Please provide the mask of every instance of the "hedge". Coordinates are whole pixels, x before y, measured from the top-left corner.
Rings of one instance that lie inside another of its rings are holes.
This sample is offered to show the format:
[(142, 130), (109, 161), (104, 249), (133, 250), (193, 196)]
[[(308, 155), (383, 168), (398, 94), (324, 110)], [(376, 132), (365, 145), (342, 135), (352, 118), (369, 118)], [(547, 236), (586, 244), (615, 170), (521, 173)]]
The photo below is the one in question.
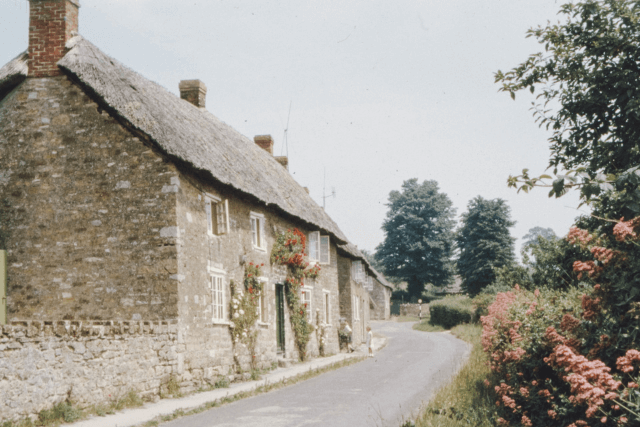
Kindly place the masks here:
[(443, 299), (432, 303), (429, 305), (430, 313), (430, 322), (435, 325), (439, 325), (448, 329), (460, 324), (466, 323), (470, 323), (472, 320), (474, 312), (471, 299), (466, 296), (448, 296)]

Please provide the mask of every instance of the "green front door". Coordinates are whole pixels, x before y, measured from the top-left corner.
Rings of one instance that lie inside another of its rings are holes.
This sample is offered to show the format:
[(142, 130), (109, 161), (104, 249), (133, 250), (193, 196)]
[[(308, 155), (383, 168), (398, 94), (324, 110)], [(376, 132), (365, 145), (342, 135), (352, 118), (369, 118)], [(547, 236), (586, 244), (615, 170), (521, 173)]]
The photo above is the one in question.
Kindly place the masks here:
[(276, 286), (276, 325), (277, 345), (277, 349), (278, 353), (284, 353), (285, 349), (285, 328), (284, 305), (284, 285), (278, 284)]

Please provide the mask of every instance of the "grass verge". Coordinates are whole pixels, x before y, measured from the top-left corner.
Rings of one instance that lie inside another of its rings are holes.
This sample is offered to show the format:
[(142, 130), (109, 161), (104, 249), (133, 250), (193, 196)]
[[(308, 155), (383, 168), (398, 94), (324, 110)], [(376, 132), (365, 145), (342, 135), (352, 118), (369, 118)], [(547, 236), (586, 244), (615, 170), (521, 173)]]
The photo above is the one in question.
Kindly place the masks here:
[(259, 395), (307, 380), (327, 372), (354, 364), (364, 360), (365, 357), (352, 358), (337, 362), (324, 367), (308, 371), (291, 378), (286, 378), (277, 382), (260, 386), (248, 392), (242, 392), (206, 403), (198, 407), (188, 410), (184, 410), (180, 409), (171, 414), (159, 416), (154, 419), (140, 425), (144, 427), (153, 427), (157, 426), (161, 423), (167, 422), (185, 416), (194, 415), (225, 404), (234, 402), (245, 398)]
[(414, 424), (410, 422), (404, 424), (403, 427), (460, 427), (464, 426), (491, 427), (495, 426), (494, 417), (494, 399), (490, 390), (482, 383), (489, 373), (486, 356), (481, 347), (481, 326), (474, 324), (465, 324), (454, 327), (451, 331), (455, 336), (473, 345), (469, 358), (450, 383), (439, 390), (417, 418)]

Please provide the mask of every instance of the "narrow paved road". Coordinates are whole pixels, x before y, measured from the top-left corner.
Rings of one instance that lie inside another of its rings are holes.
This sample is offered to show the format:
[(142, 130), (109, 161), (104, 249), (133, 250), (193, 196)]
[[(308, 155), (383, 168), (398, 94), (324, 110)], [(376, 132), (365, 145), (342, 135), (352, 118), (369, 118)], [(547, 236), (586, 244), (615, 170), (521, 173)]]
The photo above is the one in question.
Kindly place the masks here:
[(262, 395), (242, 400), (192, 416), (179, 419), (162, 426), (179, 427), (236, 427), (350, 426), (399, 426), (403, 420), (411, 417), (439, 386), (446, 382), (466, 357), (468, 347), (465, 343), (448, 334), (419, 332), (411, 329), (412, 323), (372, 322), (373, 331), (388, 336), (388, 345), (374, 357), (363, 362), (333, 371), (304, 382)]

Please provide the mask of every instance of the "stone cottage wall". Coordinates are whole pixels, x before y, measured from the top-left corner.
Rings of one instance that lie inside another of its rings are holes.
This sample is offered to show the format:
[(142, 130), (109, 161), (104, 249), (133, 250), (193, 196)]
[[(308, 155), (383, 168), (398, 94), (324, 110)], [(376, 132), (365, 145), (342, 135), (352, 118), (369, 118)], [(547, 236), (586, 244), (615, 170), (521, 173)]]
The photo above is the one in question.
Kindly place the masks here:
[(423, 319), (429, 314), (429, 304), (418, 304), (408, 303), (406, 304), (400, 304), (400, 316), (404, 316), (419, 317), (421, 311)]
[[(352, 329), (352, 342), (357, 345), (366, 340), (366, 332), (365, 328), (369, 325), (370, 315), (370, 303), (368, 291), (360, 284), (352, 280), (351, 275), (351, 259), (340, 255), (338, 262), (338, 267), (340, 294), (340, 310), (341, 316), (345, 318)], [(359, 310), (357, 315), (355, 311), (354, 298), (357, 298), (359, 302)]]
[[(264, 289), (267, 302), (266, 322), (258, 322), (257, 357), (255, 361), (258, 367), (267, 368), (277, 361), (275, 286), (284, 282), (286, 271), (284, 267), (270, 264), (271, 250), (279, 234), (296, 227), (308, 234), (312, 230), (282, 218), (281, 214), (263, 206), (240, 197), (236, 191), (205, 183), (184, 171), (175, 187), (178, 202), (177, 220), (180, 236), (178, 241), (179, 277), (179, 318), (180, 338), (186, 347), (184, 365), (193, 372), (197, 372), (205, 378), (212, 375), (230, 373), (234, 366), (234, 352), (238, 354), (244, 369), (248, 369), (251, 359), (249, 353), (241, 346), (232, 346), (228, 320), (231, 295), (230, 282), (242, 285), (245, 267), (248, 263), (261, 264), (262, 276), (267, 279)], [(339, 320), (336, 246), (332, 241), (330, 265), (322, 265), (320, 276), (313, 282), (307, 280), (307, 288), (313, 287), (313, 324), (316, 323), (315, 308), (323, 307), (324, 290), (329, 291), (332, 317), (326, 333), (325, 354), (338, 353), (337, 329)], [(208, 234), (206, 200), (207, 196), (213, 196), (222, 202), (227, 201), (229, 210), (229, 230), (223, 235)], [(210, 268), (224, 274), (226, 310), (225, 322), (213, 322), (211, 308), (212, 296), (208, 286)], [(266, 246), (264, 250), (253, 247), (250, 220), (250, 212), (264, 215)], [(279, 357), (296, 359), (298, 355), (289, 319), (289, 312), (285, 306), (285, 354)], [(318, 343), (314, 332), (307, 348), (308, 355), (318, 356)]]
[(177, 275), (175, 211), (175, 193), (169, 191), (177, 171), (152, 149), (133, 136), (68, 79), (63, 76), (51, 78), (28, 78), (0, 102), (0, 239), (6, 245), (8, 266), (8, 320), (162, 320), (177, 318)]
[(176, 320), (152, 322), (104, 321), (15, 322), (10, 325), (0, 325), (0, 421), (13, 420), (36, 415), (40, 411), (68, 399), (80, 406), (104, 404), (117, 399), (133, 389), (143, 396), (158, 395), (161, 386), (165, 384), (182, 369), (178, 358), (184, 351), (184, 345), (178, 344), (178, 326)]
[(390, 317), (390, 299), (391, 291), (386, 287), (376, 280), (374, 280), (373, 290), (371, 292), (371, 296), (375, 304), (374, 309), (371, 314), (371, 318), (377, 320), (388, 320)]

